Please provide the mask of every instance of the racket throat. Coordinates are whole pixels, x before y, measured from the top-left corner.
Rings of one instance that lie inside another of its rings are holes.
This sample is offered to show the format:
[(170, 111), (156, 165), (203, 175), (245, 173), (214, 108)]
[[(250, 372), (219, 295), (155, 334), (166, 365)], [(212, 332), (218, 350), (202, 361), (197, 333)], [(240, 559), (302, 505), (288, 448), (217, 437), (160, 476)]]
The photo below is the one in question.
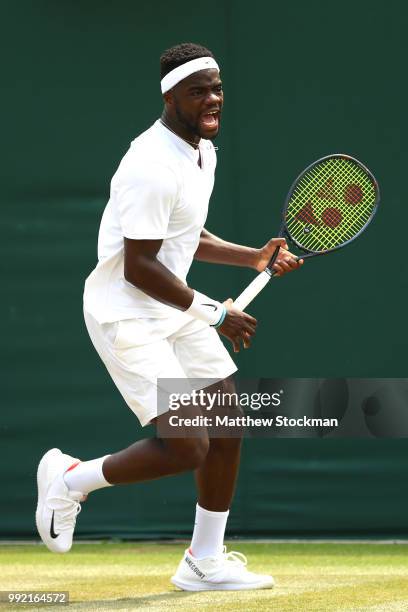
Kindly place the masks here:
[(275, 262), (278, 256), (280, 250), (280, 246), (278, 246), (275, 250), (265, 270), (271, 277), (274, 274), (273, 265)]

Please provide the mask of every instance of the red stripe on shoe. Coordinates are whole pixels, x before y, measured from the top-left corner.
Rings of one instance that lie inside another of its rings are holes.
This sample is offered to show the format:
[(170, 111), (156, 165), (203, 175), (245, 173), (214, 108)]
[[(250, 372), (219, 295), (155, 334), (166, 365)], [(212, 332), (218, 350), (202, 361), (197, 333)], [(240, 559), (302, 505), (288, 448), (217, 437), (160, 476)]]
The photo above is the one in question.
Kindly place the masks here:
[(76, 467), (81, 463), (81, 461), (77, 461), (77, 462), (73, 464), (67, 469), (65, 473), (66, 473), (72, 470)]

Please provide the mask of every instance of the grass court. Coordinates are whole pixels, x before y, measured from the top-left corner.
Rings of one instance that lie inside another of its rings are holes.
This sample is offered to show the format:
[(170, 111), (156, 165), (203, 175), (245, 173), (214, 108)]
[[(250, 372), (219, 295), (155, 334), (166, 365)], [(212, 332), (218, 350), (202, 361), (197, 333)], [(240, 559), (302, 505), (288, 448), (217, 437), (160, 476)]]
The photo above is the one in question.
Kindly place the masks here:
[[(72, 551), (66, 555), (51, 554), (43, 545), (0, 545), (1, 590), (70, 591), (70, 606), (24, 606), (24, 609), (46, 610), (134, 610), (145, 609), (153, 612), (167, 609), (189, 611), (226, 611), (327, 612), (402, 612), (408, 609), (408, 548), (405, 544), (359, 543), (261, 543), (233, 542), (228, 545), (228, 550), (238, 550), (248, 556), (250, 570), (273, 574), (277, 583), (275, 589), (260, 591), (217, 592), (186, 593), (178, 590), (168, 581), (177, 566), (186, 545), (182, 543), (116, 543), (74, 544)], [(2, 609), (22, 609), (21, 605), (3, 604)]]

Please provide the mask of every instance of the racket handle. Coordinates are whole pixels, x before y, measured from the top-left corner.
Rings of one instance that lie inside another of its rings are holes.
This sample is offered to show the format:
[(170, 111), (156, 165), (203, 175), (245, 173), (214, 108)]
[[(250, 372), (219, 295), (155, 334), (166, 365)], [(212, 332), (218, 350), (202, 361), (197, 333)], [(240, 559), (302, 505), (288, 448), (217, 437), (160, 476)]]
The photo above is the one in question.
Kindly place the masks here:
[(266, 285), (268, 283), (272, 276), (268, 269), (259, 274), (247, 287), (239, 296), (234, 302), (233, 305), (236, 308), (242, 311), (247, 307)]

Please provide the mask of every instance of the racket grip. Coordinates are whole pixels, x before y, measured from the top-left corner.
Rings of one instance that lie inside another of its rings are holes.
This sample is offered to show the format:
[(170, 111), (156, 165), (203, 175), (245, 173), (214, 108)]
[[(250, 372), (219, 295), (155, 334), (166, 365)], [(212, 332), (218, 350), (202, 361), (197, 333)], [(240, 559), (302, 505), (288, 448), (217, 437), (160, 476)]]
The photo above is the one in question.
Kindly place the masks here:
[(266, 270), (258, 274), (258, 275), (247, 287), (239, 296), (234, 302), (233, 305), (236, 308), (242, 311), (247, 307), (266, 285), (272, 277), (271, 273), (267, 270)]

